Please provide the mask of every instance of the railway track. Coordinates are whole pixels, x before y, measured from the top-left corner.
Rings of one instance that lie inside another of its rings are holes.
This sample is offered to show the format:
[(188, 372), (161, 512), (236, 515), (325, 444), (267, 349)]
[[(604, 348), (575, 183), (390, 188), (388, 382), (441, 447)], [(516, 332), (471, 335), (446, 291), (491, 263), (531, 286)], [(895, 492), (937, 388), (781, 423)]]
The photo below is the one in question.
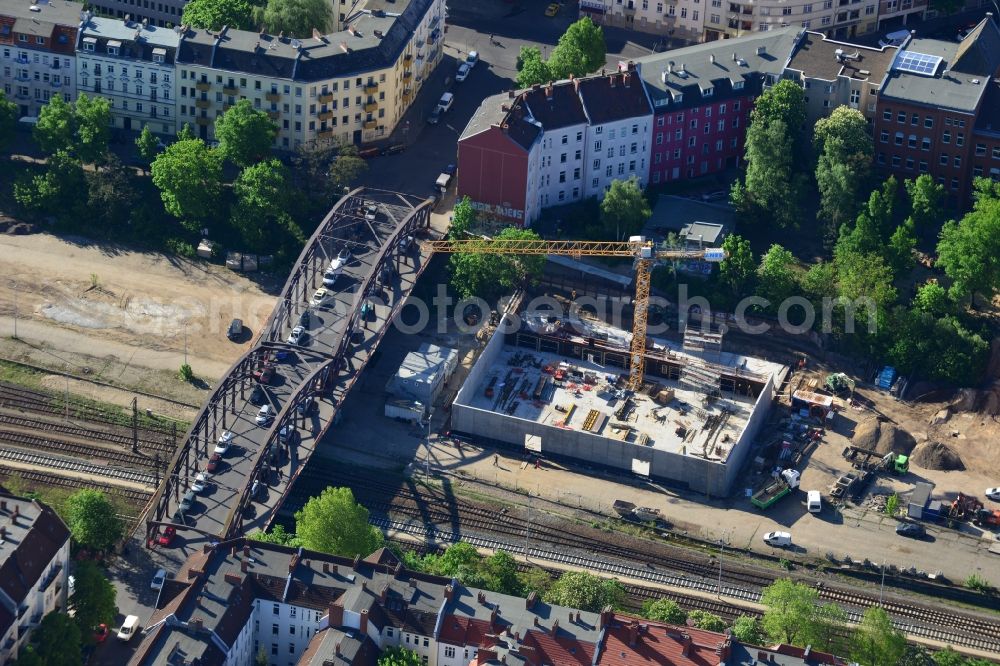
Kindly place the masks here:
[[(56, 393), (24, 388), (19, 386), (0, 382), (0, 408), (4, 407), (42, 414), (62, 416), (66, 411), (65, 397)], [(75, 419), (114, 426), (122, 427), (120, 415), (93, 405), (82, 404), (71, 400), (69, 412)], [(170, 423), (153, 423), (142, 426), (146, 430), (169, 436), (175, 431)]]
[[(22, 428), (35, 431), (47, 432), (83, 440), (97, 440), (131, 448), (133, 441), (131, 436), (100, 429), (88, 428), (83, 426), (37, 419), (4, 413), (0, 413), (0, 428), (7, 426)], [(139, 431), (138, 444), (141, 450), (149, 452), (159, 452), (168, 457), (173, 453), (175, 447), (166, 436), (153, 434), (151, 439), (147, 431)]]
[(140, 490), (118, 485), (101, 483), (94, 480), (63, 476), (39, 471), (16, 468), (0, 465), (0, 479), (5, 479), (15, 476), (22, 481), (32, 486), (39, 485), (60, 487), (75, 490), (85, 487), (101, 491), (111, 495), (117, 495), (127, 502), (130, 506), (143, 507), (149, 500), (153, 492)]
[(95, 476), (113, 478), (140, 484), (150, 487), (156, 487), (154, 475), (134, 469), (119, 468), (72, 459), (47, 455), (16, 448), (0, 447), (0, 460), (6, 460), (39, 466), (70, 471)]
[[(123, 450), (65, 440), (51, 439), (17, 430), (8, 430), (0, 426), (0, 443), (10, 445), (4, 448), (17, 447), (33, 452), (45, 451), (87, 460), (99, 460), (126, 467), (151, 468), (156, 464), (149, 456), (127, 450)], [(160, 455), (160, 469), (165, 467), (165, 458)]]
[[(533, 533), (532, 543), (554, 545), (558, 550), (530, 549), (530, 556), (561, 564), (603, 572), (607, 574), (716, 594), (719, 585), (717, 561), (706, 560), (704, 555), (678, 552), (664, 557), (660, 546), (655, 553), (597, 539), (568, 530), (547, 526), (540, 528), (505, 512), (472, 504), (429, 490), (418, 493), (400, 483), (352, 471), (351, 476), (337, 469), (306, 470), (300, 479), (286, 508), (292, 510), (306, 497), (316, 494), (330, 484), (352, 486), (358, 500), (381, 516), (372, 523), (446, 543), (460, 539), (487, 548), (495, 548), (502, 538), (503, 549), (523, 554), (526, 537)], [(896, 626), (912, 635), (1000, 653), (1000, 622), (884, 598), (882, 604), (894, 619)], [(723, 570), (722, 593), (730, 598), (759, 603), (762, 588), (774, 582), (776, 576), (743, 570), (738, 565)], [(851, 622), (860, 621), (863, 610), (879, 604), (878, 596), (818, 584), (816, 588), (822, 600), (843, 604)], [(410, 519), (404, 523), (394, 517)]]

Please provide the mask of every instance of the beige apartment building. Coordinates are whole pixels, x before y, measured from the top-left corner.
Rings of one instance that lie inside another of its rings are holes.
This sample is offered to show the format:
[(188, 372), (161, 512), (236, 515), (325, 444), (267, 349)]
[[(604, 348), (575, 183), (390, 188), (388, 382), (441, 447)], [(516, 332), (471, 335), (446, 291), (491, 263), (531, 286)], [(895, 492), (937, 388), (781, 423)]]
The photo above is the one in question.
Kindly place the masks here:
[(301, 39), (236, 30), (211, 31), (191, 28), (182, 31), (176, 66), (177, 96), (176, 129), (188, 123), (200, 138), (214, 140), (214, 120), (240, 99), (249, 99), (255, 108), (266, 111), (278, 129), (274, 148), (288, 150), (319, 139), (335, 139), (359, 144), (388, 138), (442, 56), (445, 0), (369, 0), (362, 10), (344, 17), (340, 31)]

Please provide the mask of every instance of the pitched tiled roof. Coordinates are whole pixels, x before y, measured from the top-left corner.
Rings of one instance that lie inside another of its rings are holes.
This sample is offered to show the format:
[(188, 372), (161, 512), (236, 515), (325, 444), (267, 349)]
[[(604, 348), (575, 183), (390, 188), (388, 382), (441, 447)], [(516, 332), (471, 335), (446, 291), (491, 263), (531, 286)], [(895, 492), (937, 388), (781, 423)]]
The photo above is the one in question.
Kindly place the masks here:
[(575, 86), (568, 82), (559, 82), (558, 84), (542, 86), (536, 86), (522, 93), (520, 97), (520, 103), (526, 105), (532, 118), (540, 122), (545, 131), (587, 123), (587, 115)]
[(728, 663), (730, 641), (729, 636), (688, 627), (681, 627), (643, 620), (623, 615), (616, 615), (613, 619), (605, 638), (604, 644), (597, 665), (602, 666), (628, 666), (641, 663), (666, 664), (673, 666), (717, 666), (721, 663)]
[(640, 78), (635, 71), (623, 71), (601, 76), (594, 76), (579, 80), (579, 93), (591, 124), (597, 125), (651, 114), (652, 110)]

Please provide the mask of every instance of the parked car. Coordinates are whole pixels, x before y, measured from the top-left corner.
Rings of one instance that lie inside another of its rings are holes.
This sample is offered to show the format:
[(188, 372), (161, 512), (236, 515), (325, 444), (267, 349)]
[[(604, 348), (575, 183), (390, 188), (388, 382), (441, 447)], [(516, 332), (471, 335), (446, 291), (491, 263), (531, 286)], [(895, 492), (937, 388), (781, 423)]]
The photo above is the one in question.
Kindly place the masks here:
[(268, 426), (274, 421), (274, 411), (270, 404), (266, 404), (261, 407), (256, 416), (255, 419), (256, 424), (263, 427)]
[(449, 163), (446, 167), (443, 172), (444, 173), (450, 176), (454, 176), (457, 171), (457, 165), (454, 163)]
[(924, 538), (926, 535), (926, 530), (922, 525), (915, 523), (898, 523), (895, 530), (898, 535), (910, 538)]
[(191, 510), (197, 494), (192, 490), (188, 490), (182, 498), (177, 509), (186, 515)]
[(195, 477), (194, 481), (191, 484), (190, 489), (196, 493), (202, 493), (206, 489), (209, 478), (209, 474), (206, 472), (199, 472)]
[(155, 573), (153, 578), (151, 582), (151, 589), (159, 590), (163, 587), (166, 577), (166, 570), (161, 568)]
[(402, 152), (406, 149), (406, 145), (401, 143), (399, 144), (393, 144), (386, 147), (382, 149), (382, 155), (389, 155), (397, 153)]
[(262, 494), (264, 490), (264, 484), (261, 483), (259, 479), (255, 479), (252, 485), (250, 494), (252, 500), (258, 500)]
[(103, 643), (107, 638), (109, 634), (109, 629), (106, 623), (100, 623), (94, 632), (94, 639), (96, 643)]
[(373, 202), (368, 202), (365, 207), (365, 214), (364, 216), (367, 222), (372, 222), (376, 221), (377, 217), (378, 207), (377, 203)]
[(216, 453), (224, 456), (228, 451), (234, 439), (234, 433), (226, 429), (219, 438), (217, 444), (214, 449), (214, 453)]
[(414, 244), (414, 237), (411, 235), (407, 235), (400, 239), (398, 246), (399, 252), (405, 253), (410, 251)]
[(994, 501), (1000, 502), (1000, 487), (986, 489), (985, 493), (986, 497)]
[(214, 473), (220, 469), (221, 463), (221, 455), (217, 454), (213, 454), (210, 458), (207, 464), (206, 469), (209, 473)]
[(763, 541), (768, 545), (775, 547), (784, 548), (792, 545), (792, 538), (790, 532), (774, 531), (766, 533), (763, 537)]
[(254, 371), (254, 378), (258, 380), (262, 384), (269, 384), (272, 380), (275, 373), (275, 369), (273, 364), (269, 362), (265, 362), (261, 367)]
[(296, 411), (301, 415), (306, 415), (314, 413), (318, 409), (318, 404), (314, 398), (309, 398), (299, 402), (296, 406)]
[(455, 77), (456, 82), (464, 82), (468, 76), (471, 71), (471, 67), (467, 63), (462, 63), (459, 67)]
[(237, 340), (242, 334), (244, 326), (242, 320), (238, 318), (234, 318), (229, 326), (227, 333), (227, 338), (232, 341)]
[(250, 398), (251, 404), (259, 406), (265, 402), (266, 396), (263, 388), (259, 384), (254, 386)]
[(305, 336), (305, 330), (303, 326), (295, 326), (288, 336), (287, 341), (290, 344), (299, 346), (303, 344)]
[(454, 94), (449, 92), (444, 92), (438, 103), (438, 108), (440, 108), (443, 113), (449, 111), (453, 104), (454, 98)]
[(311, 311), (307, 309), (301, 312), (298, 321), (299, 325), (308, 328), (310, 324), (311, 320)]
[(360, 317), (363, 321), (367, 321), (374, 312), (374, 307), (371, 301), (366, 300), (362, 305), (360, 312)]
[(548, 17), (555, 17), (559, 12), (562, 6), (558, 3), (550, 3), (547, 7), (544, 14)]
[(157, 538), (157, 543), (161, 546), (169, 546), (176, 535), (176, 529), (172, 526), (167, 526), (159, 535)]
[(436, 106), (429, 115), (427, 119), (428, 124), (432, 124), (433, 125), (438, 124), (442, 115), (442, 111), (440, 107)]
[(471, 68), (475, 67), (479, 60), (479, 55), (477, 51), (473, 50), (468, 53), (466, 58), (465, 63)]
[[(136, 634), (139, 628), (139, 618), (135, 615), (128, 615), (124, 621), (117, 634), (117, 639), (127, 642)], [(163, 573), (165, 578), (165, 571), (161, 569), (158, 573)]]
[(318, 288), (310, 300), (310, 305), (314, 307), (320, 307), (326, 304), (327, 300), (332, 297), (332, 293), (325, 288)]

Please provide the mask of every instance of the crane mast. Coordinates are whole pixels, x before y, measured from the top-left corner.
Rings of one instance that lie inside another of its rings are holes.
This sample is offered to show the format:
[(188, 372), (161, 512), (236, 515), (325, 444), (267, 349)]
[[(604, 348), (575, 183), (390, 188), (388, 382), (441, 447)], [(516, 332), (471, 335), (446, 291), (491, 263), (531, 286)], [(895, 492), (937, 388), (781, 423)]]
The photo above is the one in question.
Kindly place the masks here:
[(647, 323), (651, 275), (654, 262), (677, 260), (701, 260), (719, 262), (726, 258), (725, 250), (717, 248), (699, 249), (657, 248), (654, 243), (641, 236), (633, 236), (627, 241), (598, 241), (523, 239), (489, 239), (483, 238), (429, 240), (422, 244), (434, 252), (506, 255), (554, 255), (578, 258), (590, 256), (631, 258), (635, 260), (636, 282), (633, 321), (633, 335), (630, 348), (629, 388), (635, 391), (641, 390), (644, 374)]

